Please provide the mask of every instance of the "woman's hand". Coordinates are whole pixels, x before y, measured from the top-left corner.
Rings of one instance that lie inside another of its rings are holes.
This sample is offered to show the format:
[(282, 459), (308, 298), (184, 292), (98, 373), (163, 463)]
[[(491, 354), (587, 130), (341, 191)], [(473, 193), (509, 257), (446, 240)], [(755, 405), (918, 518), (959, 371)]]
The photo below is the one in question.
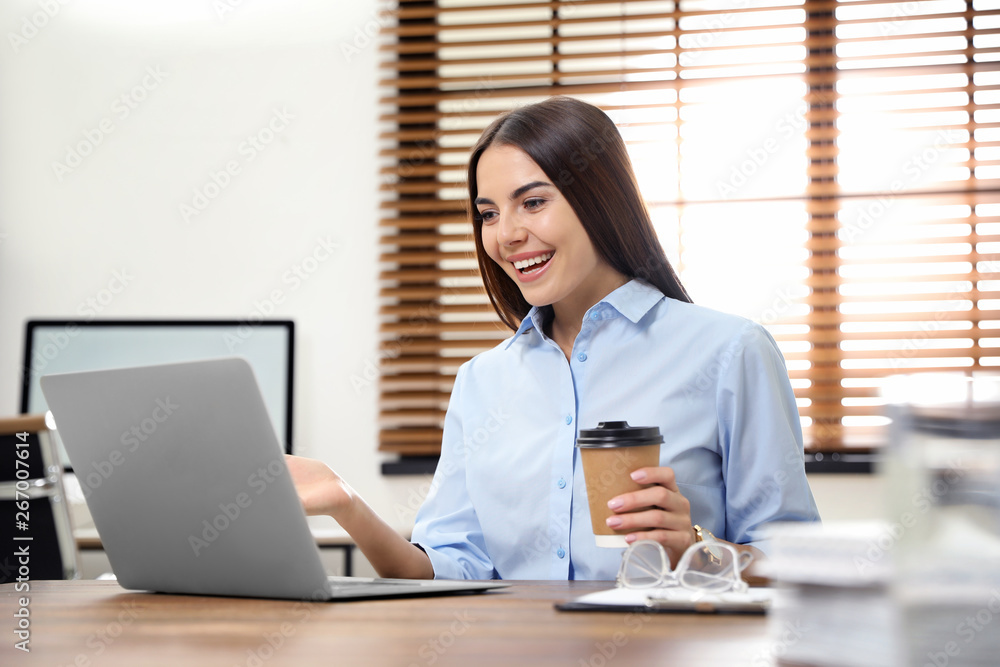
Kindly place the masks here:
[(689, 501), (680, 493), (672, 469), (668, 467), (647, 467), (632, 471), (631, 478), (637, 483), (654, 485), (641, 490), (617, 496), (609, 501), (609, 506), (616, 514), (607, 520), (608, 526), (617, 530), (637, 531), (627, 534), (625, 540), (630, 543), (643, 538), (659, 542), (667, 550), (672, 567), (676, 566), (682, 554), (694, 541), (694, 533), (691, 522)]
[(429, 579), (434, 577), (434, 570), (429, 558), (425, 552), (402, 537), (379, 517), (351, 487), (327, 465), (320, 461), (286, 454), (286, 462), (298, 494), (308, 515), (330, 515), (349, 533), (362, 552), (381, 577), (412, 579)]
[(300, 499), (308, 515), (329, 515), (335, 518), (349, 508), (356, 495), (349, 485), (326, 464), (317, 460), (286, 454), (285, 460)]

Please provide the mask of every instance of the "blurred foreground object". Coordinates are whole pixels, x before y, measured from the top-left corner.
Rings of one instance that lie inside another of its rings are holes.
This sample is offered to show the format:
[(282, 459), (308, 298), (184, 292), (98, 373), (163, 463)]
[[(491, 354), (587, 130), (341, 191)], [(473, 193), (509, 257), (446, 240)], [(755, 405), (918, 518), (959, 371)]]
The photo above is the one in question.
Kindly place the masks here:
[(891, 570), (889, 551), (894, 540), (889, 524), (880, 520), (867, 522), (793, 523), (772, 526), (768, 557), (757, 566), (757, 573), (773, 579), (778, 592), (769, 613), (769, 633), (772, 643), (771, 654), (779, 664), (849, 667), (896, 667), (900, 653), (896, 639), (897, 615), (890, 592)]
[(1000, 375), (921, 374), (891, 378), (885, 387), (886, 415), (892, 419), (880, 473), (886, 476), (888, 492), (881, 521), (773, 526), (769, 557), (758, 569), (774, 580), (779, 590), (769, 620), (774, 656), (781, 663), (833, 666), (940, 667), (994, 666), (1000, 664)]
[(884, 390), (887, 414), (892, 420), (884, 467), (889, 489), (888, 518), (894, 539), (892, 589), (899, 613), (900, 647), (906, 664), (946, 666), (997, 665), (1000, 654), (1000, 374), (924, 374), (892, 378)]

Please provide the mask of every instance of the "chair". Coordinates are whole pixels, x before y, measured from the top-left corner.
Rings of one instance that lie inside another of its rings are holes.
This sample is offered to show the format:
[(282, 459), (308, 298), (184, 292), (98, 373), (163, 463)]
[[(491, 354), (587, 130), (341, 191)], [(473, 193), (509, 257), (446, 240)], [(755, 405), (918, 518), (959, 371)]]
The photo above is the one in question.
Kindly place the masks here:
[(0, 419), (0, 535), (7, 535), (0, 550), (0, 583), (49, 579), (75, 579), (79, 577), (78, 557), (62, 477), (62, 469), (43, 415), (24, 415)]

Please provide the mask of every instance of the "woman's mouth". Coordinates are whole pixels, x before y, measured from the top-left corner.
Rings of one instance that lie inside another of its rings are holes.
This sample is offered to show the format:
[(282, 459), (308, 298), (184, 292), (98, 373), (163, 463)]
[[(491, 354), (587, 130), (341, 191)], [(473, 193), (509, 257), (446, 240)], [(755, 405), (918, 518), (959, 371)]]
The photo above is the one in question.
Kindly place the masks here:
[(514, 267), (523, 275), (527, 276), (535, 273), (541, 270), (553, 256), (554, 252), (550, 251), (525, 259), (513, 262)]

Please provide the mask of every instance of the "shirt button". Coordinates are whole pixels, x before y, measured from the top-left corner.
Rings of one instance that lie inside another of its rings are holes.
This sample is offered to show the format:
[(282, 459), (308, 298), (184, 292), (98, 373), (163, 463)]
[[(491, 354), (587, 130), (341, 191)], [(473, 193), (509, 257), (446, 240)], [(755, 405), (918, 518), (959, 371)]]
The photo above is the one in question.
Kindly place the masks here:
[(570, 425), (572, 423), (573, 419), (574, 418), (570, 415), (566, 415), (565, 419), (565, 423), (568, 425)]
[(566, 487), (567, 483), (565, 479), (564, 478), (560, 478), (557, 483), (557, 485), (559, 489), (563, 489)]
[(585, 352), (581, 352), (577, 355), (577, 359), (581, 362), (585, 362), (588, 358), (586, 353)]
[(563, 548), (559, 548), (556, 553), (559, 558), (561, 559), (565, 557), (566, 553), (564, 549)]
[(600, 316), (598, 312), (594, 311), (590, 314), (591, 319), (595, 320), (599, 319)]

